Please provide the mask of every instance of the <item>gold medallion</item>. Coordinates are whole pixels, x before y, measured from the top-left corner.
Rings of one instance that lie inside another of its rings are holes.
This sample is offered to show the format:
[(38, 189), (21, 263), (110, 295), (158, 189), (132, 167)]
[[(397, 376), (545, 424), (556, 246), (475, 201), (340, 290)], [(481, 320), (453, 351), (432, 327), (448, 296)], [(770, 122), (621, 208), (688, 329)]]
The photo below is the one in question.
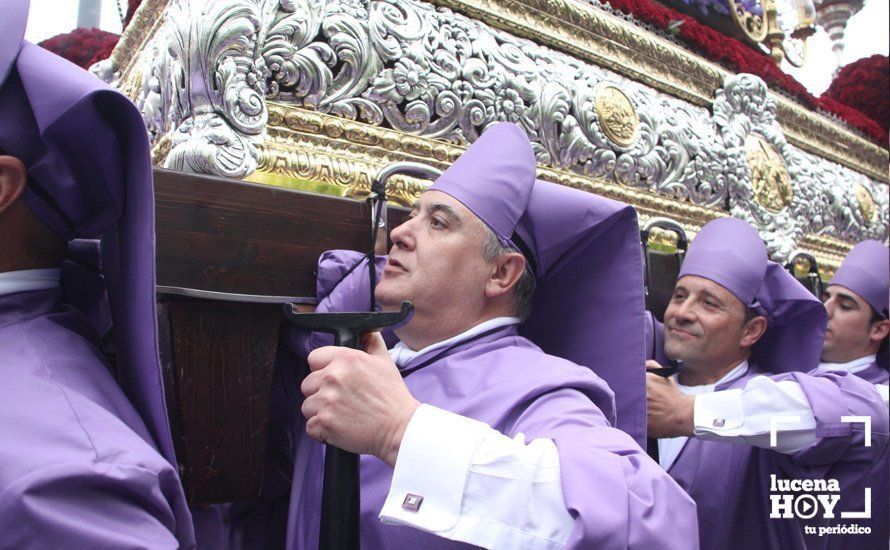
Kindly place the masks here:
[(756, 134), (750, 134), (746, 141), (746, 154), (751, 173), (751, 183), (754, 193), (754, 198), (756, 202), (767, 210), (776, 213), (780, 212), (790, 205), (793, 199), (793, 190), (784, 160), (777, 150), (768, 141)]
[(859, 183), (856, 187), (855, 194), (861, 215), (866, 224), (870, 225), (874, 219), (877, 212), (877, 206), (871, 193), (863, 184)]
[(620, 89), (612, 85), (607, 85), (599, 88), (594, 99), (594, 106), (601, 128), (609, 140), (622, 147), (629, 147), (635, 143), (639, 135), (639, 117), (630, 100)]

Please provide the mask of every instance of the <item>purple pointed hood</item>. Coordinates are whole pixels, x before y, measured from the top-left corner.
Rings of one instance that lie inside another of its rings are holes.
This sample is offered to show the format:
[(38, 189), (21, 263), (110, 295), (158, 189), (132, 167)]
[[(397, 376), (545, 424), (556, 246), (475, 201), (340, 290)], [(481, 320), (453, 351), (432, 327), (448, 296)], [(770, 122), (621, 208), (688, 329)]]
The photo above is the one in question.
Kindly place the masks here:
[(733, 218), (721, 218), (712, 221), (704, 226), (690, 246), (680, 271), (679, 278), (690, 275), (706, 278), (724, 287), (745, 304), (767, 318), (768, 326), (766, 333), (753, 347), (751, 360), (763, 370), (774, 373), (811, 370), (818, 365), (828, 316), (823, 305), (789, 273), (779, 265), (768, 260), (766, 247), (755, 229), (744, 221)]
[(510, 244), (516, 224), (526, 209), (535, 179), (536, 161), (528, 137), (520, 127), (511, 123), (498, 123), (488, 128), (435, 182), (430, 189), (444, 192), (462, 203), (487, 225), (498, 237), (504, 245)]
[(860, 296), (876, 311), (886, 317), (888, 316), (888, 303), (890, 288), (890, 251), (886, 246), (875, 240), (867, 240), (856, 244), (848, 254), (829, 285), (839, 285), (851, 290)]
[(119, 382), (142, 417), (163, 455), (175, 464), (166, 411), (160, 364), (158, 357), (155, 294), (154, 206), (148, 138), (140, 113), (126, 97), (83, 70), (57, 56), (22, 39), (28, 11), (28, 0), (0, 0), (0, 139), (0, 150), (23, 161), (30, 176), (23, 199), (41, 220), (66, 240), (100, 238), (103, 285), (94, 285), (77, 301), (88, 309), (94, 305), (98, 310), (106, 292), (116, 337)]
[[(630, 206), (586, 192), (551, 183), (536, 181), (528, 207), (515, 231), (527, 245), (538, 277), (530, 319), (521, 328), (520, 332), (548, 353), (562, 357), (589, 368), (606, 382), (614, 393), (617, 422), (611, 417), (613, 423), (643, 445), (646, 435), (644, 312), (643, 270), (637, 214)], [(603, 403), (596, 403), (609, 418), (612, 413)]]
[[(856, 293), (881, 315), (888, 318), (888, 310), (890, 298), (890, 249), (876, 240), (867, 240), (859, 243), (853, 247), (829, 284), (842, 286)], [(879, 366), (885, 369), (890, 368), (890, 342), (886, 338), (880, 348), (877, 359)]]

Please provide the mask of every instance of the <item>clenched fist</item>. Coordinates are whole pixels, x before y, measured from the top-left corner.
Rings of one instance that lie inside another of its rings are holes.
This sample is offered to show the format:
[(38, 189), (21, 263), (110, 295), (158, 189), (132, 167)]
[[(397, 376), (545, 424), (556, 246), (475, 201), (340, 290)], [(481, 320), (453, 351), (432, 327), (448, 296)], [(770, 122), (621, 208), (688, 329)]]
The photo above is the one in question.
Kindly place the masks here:
[(411, 394), (391, 358), (381, 335), (375, 332), (367, 334), (361, 339), (365, 351), (332, 346), (319, 348), (310, 353), (307, 359), (311, 372), (303, 381), (301, 390), (305, 397), (301, 411), (307, 420), (306, 429), (309, 436), (319, 441), (330, 444), (350, 452), (374, 455), (394, 467), (404, 432), (414, 412), (420, 404)]
[[(652, 438), (666, 438), (682, 436), (693, 437), (694, 423), (694, 395), (684, 395), (679, 389), (675, 380), (657, 375), (651, 372), (647, 372), (646, 377), (647, 419), (647, 435)], [(646, 364), (647, 369), (660, 369), (661, 367), (657, 362), (649, 360)]]

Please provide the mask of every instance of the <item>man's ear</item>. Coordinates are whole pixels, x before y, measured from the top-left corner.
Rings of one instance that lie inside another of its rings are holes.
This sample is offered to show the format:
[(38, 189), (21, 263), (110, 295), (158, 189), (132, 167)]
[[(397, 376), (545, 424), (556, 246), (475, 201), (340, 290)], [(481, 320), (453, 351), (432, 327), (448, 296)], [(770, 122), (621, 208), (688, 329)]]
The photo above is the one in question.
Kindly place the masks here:
[(27, 181), (27, 172), (25, 166), (18, 158), (6, 155), (0, 155), (0, 215), (4, 212), (19, 199), (24, 191)]
[(869, 332), (869, 340), (872, 342), (880, 342), (884, 339), (887, 338), (890, 333), (890, 320), (881, 320), (871, 324)]
[(767, 319), (763, 316), (757, 316), (747, 322), (743, 328), (742, 338), (740, 341), (740, 346), (746, 348), (751, 348), (757, 343), (764, 334), (768, 325)]
[(492, 264), (490, 277), (485, 289), (485, 295), (489, 298), (494, 298), (510, 291), (515, 285), (525, 270), (526, 261), (522, 254), (515, 252), (510, 252), (501, 255), (494, 259)]

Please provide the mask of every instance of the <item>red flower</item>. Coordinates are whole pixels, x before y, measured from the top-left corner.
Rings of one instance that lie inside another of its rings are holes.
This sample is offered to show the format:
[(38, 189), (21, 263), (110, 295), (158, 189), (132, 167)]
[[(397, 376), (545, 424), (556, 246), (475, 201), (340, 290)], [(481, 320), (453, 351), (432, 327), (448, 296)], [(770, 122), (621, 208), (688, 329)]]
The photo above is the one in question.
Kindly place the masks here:
[(92, 64), (107, 58), (119, 40), (119, 35), (96, 29), (86, 29), (80, 28), (68, 33), (55, 36), (38, 44), (44, 48), (84, 68), (88, 68)]
[(885, 142), (890, 124), (890, 68), (890, 61), (887, 56), (879, 55), (874, 55), (848, 64), (841, 69), (826, 92), (820, 97), (820, 102), (829, 105), (840, 104), (853, 109), (875, 121), (883, 129)]

